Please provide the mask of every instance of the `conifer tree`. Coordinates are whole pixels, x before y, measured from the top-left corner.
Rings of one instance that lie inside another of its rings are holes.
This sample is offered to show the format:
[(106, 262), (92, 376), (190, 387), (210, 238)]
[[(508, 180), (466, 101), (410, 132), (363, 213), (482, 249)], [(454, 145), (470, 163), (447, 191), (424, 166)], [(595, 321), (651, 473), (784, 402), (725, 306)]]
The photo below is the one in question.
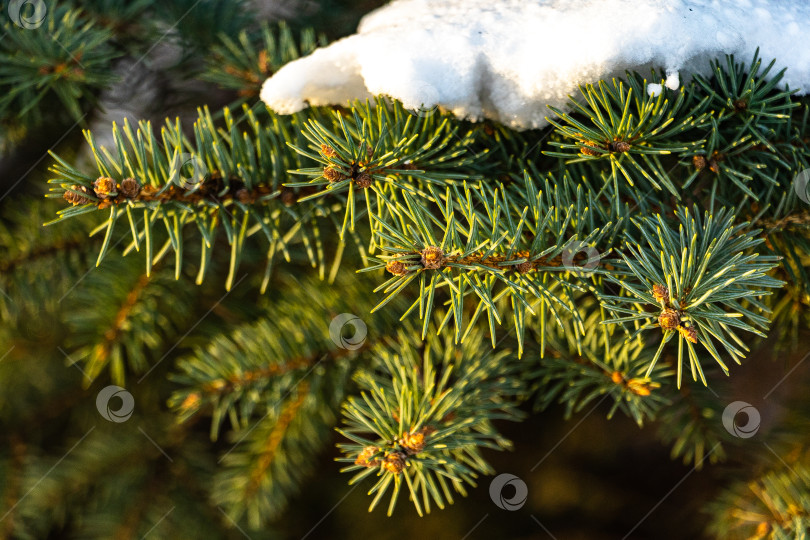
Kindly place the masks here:
[[(492, 121), (465, 121), (440, 108), (413, 110), (386, 96), (281, 116), (258, 100), (262, 82), (284, 65), (341, 36), (364, 10), (336, 0), (289, 22), (256, 23), (247, 0), (4, 2), (0, 30), (0, 154), (5, 162), (0, 207), (0, 537), (180, 538), (272, 538), (313, 533), (284, 522), (300, 503), (325, 457), (349, 484), (331, 507), (360, 485), (369, 509), (396, 523), (408, 505), (421, 517), (491, 487), (497, 450), (535, 456), (537, 450), (514, 444), (504, 433), (516, 424), (562, 412), (573, 430), (594, 409), (612, 423), (629, 417), (642, 437), (654, 437), (691, 471), (723, 478), (722, 491), (703, 501), (705, 534), (717, 538), (803, 538), (810, 529), (810, 461), (806, 355), (810, 304), (810, 100), (783, 86), (780, 58), (706, 58), (713, 76), (696, 76), (676, 90), (646, 91), (667, 78), (660, 69), (582, 85), (567, 111), (550, 107), (546, 129), (515, 131)], [(121, 85), (120, 65), (152, 66), (154, 47), (165, 39), (173, 48), (163, 99), (190, 115), (88, 127), (105, 108), (104, 92)], [(749, 359), (775, 374), (774, 400), (788, 407), (756, 436), (760, 411), (736, 407), (731, 384)], [(32, 158), (49, 131), (66, 134)], [(765, 350), (793, 359), (787, 365), (772, 363)]]

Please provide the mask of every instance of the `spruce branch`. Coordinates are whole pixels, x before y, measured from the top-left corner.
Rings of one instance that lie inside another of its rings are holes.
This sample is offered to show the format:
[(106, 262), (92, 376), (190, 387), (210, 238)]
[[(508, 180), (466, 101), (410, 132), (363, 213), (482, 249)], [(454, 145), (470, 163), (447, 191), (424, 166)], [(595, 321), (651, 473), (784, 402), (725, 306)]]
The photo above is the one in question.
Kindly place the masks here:
[[(157, 439), (157, 443), (174, 458), (172, 463), (138, 430), (114, 431), (102, 427), (83, 430), (84, 437), (69, 442), (76, 445), (72, 452), (58, 456), (31, 456), (22, 486), (30, 494), (18, 502), (15, 535), (22, 538), (45, 538), (49, 531), (63, 527), (73, 505), (79, 505), (84, 509), (81, 527), (87, 534), (113, 538), (125, 533), (140, 537), (150, 533), (173, 537), (180, 531), (199, 538), (217, 524), (210, 514), (200, 515), (200, 507), (186, 502), (202, 495), (197, 485), (204, 476), (202, 447), (177, 432), (161, 436), (154, 421), (144, 425), (144, 431)], [(170, 508), (170, 502), (176, 507), (162, 522), (156, 523)], [(106, 478), (115, 476), (116, 482), (99, 482), (99, 476)]]
[[(810, 295), (804, 281), (794, 284), (789, 284), (782, 289), (782, 295), (772, 295), (768, 300), (768, 306), (772, 313), (771, 318), (772, 329), (769, 334), (770, 342), (774, 344), (771, 349), (771, 354), (774, 359), (786, 352), (794, 352), (799, 351), (802, 344), (802, 333), (805, 328), (810, 328)], [(808, 275), (808, 267), (802, 267), (802, 275)]]
[(681, 384), (683, 345), (687, 345), (693, 380), (699, 375), (705, 386), (706, 380), (694, 346), (698, 343), (711, 354), (725, 374), (729, 370), (714, 346), (713, 339), (720, 343), (732, 359), (739, 364), (748, 348), (733, 330), (738, 329), (764, 337), (769, 319), (757, 313), (769, 311), (759, 298), (770, 293), (767, 289), (781, 287), (783, 282), (768, 276), (767, 272), (778, 264), (778, 258), (751, 253), (751, 249), (765, 241), (757, 236), (758, 230), (746, 230), (746, 223), (734, 225), (734, 215), (724, 209), (705, 214), (702, 220), (697, 207), (690, 213), (687, 207), (678, 207), (675, 214), (679, 222), (677, 230), (660, 215), (634, 221), (645, 245), (630, 236), (626, 244), (626, 253), (621, 253), (624, 269), (631, 274), (628, 278), (606, 275), (609, 281), (620, 285), (626, 295), (620, 296), (605, 294), (601, 296), (606, 308), (613, 312), (613, 318), (606, 320), (606, 324), (632, 323), (638, 333), (658, 327), (663, 333), (661, 344), (650, 364), (649, 371), (653, 369), (666, 344), (675, 336), (678, 340), (678, 388)]
[[(762, 251), (765, 254), (781, 257), (782, 263), (779, 268), (779, 275), (791, 286), (803, 290), (805, 295), (810, 294), (810, 285), (807, 280), (810, 276), (810, 258), (808, 254), (810, 250), (810, 210), (802, 213), (797, 212), (787, 215), (777, 221), (764, 219), (757, 222), (757, 226), (767, 227), (764, 234), (765, 240)], [(797, 296), (801, 297), (802, 293), (797, 291)]]
[(87, 250), (97, 249), (98, 244), (92, 240), (88, 241), (86, 237), (90, 221), (80, 218), (62, 227), (43, 230), (41, 223), (55, 211), (58, 206), (47, 200), (33, 201), (23, 205), (13, 199), (2, 206), (3, 221), (0, 221), (0, 252), (6, 254), (0, 264), (0, 335), (5, 333), (9, 342), (39, 334), (40, 325), (44, 330), (58, 316), (60, 301), (92, 264)]
[[(161, 534), (211, 527), (209, 509), (226, 524), (244, 519), (255, 530), (276, 519), (312, 472), (343, 406), (341, 457), (355, 484), (370, 477), (371, 509), (387, 497), (389, 515), (405, 489), (420, 515), (450, 502), (491, 469), (482, 450), (509, 448), (494, 424), (523, 417), (516, 407), (532, 396), (542, 408), (559, 401), (570, 415), (605, 398), (609, 418), (619, 410), (641, 425), (658, 422), (659, 436), (677, 456), (696, 465), (725, 458), (726, 435), (718, 418), (720, 400), (704, 386), (681, 386), (685, 342), (693, 377), (706, 381), (698, 341), (727, 375), (727, 355), (736, 361), (772, 326), (780, 341), (798, 340), (808, 312), (808, 218), (791, 181), (810, 164), (810, 107), (778, 88), (770, 67), (736, 65), (731, 57), (712, 65), (717, 75), (655, 94), (638, 74), (582, 87), (571, 114), (558, 114), (547, 131), (517, 133), (491, 122), (463, 122), (444, 111), (422, 116), (383, 96), (344, 108), (313, 108), (292, 116), (275, 115), (254, 101), (263, 78), (316, 45), (310, 30), (297, 39), (285, 25), (248, 31), (245, 13), (220, 0), (184, 0), (165, 5), (145, 0), (130, 5), (169, 17), (190, 11), (177, 33), (194, 76), (237, 92), (242, 112), (201, 110), (191, 131), (172, 120), (156, 133), (149, 124), (113, 126), (113, 144), (105, 149), (86, 131), (94, 161), (88, 168), (54, 155), (51, 197), (69, 205), (58, 213), (59, 234), (36, 246), (31, 225), (0, 226), (0, 246), (13, 255), (0, 263), (0, 287), (10, 286), (9, 298), (0, 297), (0, 342), (20, 347), (0, 367), (4, 381), (31, 381), (2, 412), (18, 439), (57, 402), (64, 409), (82, 403), (80, 392), (60, 392), (42, 404), (36, 385), (44, 363), (22, 362), (38, 336), (22, 327), (62, 318), (91, 380), (109, 367), (114, 383), (149, 366), (150, 354), (164, 349), (195, 306), (185, 258), (199, 256), (197, 284), (223, 259), (228, 265), (227, 289), (234, 286), (237, 269), (267, 258), (262, 290), (272, 292), (198, 331), (188, 349), (164, 364), (173, 388), (161, 440), (183, 449), (183, 467), (171, 468), (145, 459), (106, 439), (68, 465), (76, 469), (44, 484), (44, 494), (19, 510), (9, 534), (43, 537), (58, 527), (49, 519), (42, 530), (27, 527), (54, 505), (57, 514), (73, 515), (74, 485), (91, 524), (107, 536), (142, 535), (169, 486), (186, 496), (183, 511), (156, 531)], [(147, 270), (117, 259), (86, 277), (60, 311), (53, 290), (88, 266), (83, 257), (100, 246), (97, 264), (114, 249), (122, 231), (132, 240), (123, 252), (145, 251)], [(0, 460), (12, 469), (8, 492), (24, 490), (54, 462), (21, 455), (20, 443), (11, 436)], [(354, 349), (328, 331), (330, 317), (352, 312), (370, 328), (368, 339)], [(107, 471), (125, 468), (123, 484), (140, 498), (133, 506), (111, 489), (92, 493), (88, 471)], [(807, 513), (790, 496), (767, 525), (778, 539), (806, 522)], [(108, 0), (91, 0), (112, 19), (94, 11), (96, 26), (133, 36)], [(308, 262), (323, 279), (270, 276), (276, 260), (283, 255), (297, 275)], [(364, 277), (338, 271), (346, 245), (354, 243)], [(516, 327), (515, 355), (496, 340), (496, 324)], [(76, 98), (83, 114), (106, 83), (97, 79)], [(179, 444), (203, 420), (212, 440)], [(79, 375), (70, 368), (54, 386), (77, 386)], [(805, 486), (776, 482), (771, 487), (780, 495)], [(182, 528), (196, 511), (210, 520)], [(144, 453), (144, 440), (119, 442)], [(136, 50), (130, 38), (110, 49)], [(210, 47), (204, 71), (195, 60)], [(52, 279), (44, 262), (61, 263)], [(121, 527), (105, 526), (105, 516), (114, 515)], [(393, 320), (418, 314), (422, 324)], [(100, 211), (106, 214), (97, 227), (87, 225)], [(74, 233), (92, 229), (90, 242)], [(678, 338), (678, 355), (666, 344)], [(763, 501), (777, 498), (763, 487)], [(481, 347), (487, 336), (495, 351)]]
[[(116, 39), (116, 45), (126, 48), (130, 39), (144, 38), (148, 27), (147, 23), (150, 12), (154, 12), (159, 0), (131, 0), (125, 3), (114, 0), (82, 0), (82, 9), (95, 19), (96, 24), (108, 28)], [(130, 38), (125, 40), (121, 37)]]
[[(701, 173), (711, 175), (713, 181), (705, 188), (709, 192), (719, 187), (719, 198), (724, 201), (728, 198), (733, 203), (741, 191), (755, 201), (759, 199), (757, 192), (761, 193), (770, 186), (778, 186), (776, 170), (782, 168), (784, 176), (788, 174), (791, 168), (790, 164), (784, 161), (780, 156), (761, 144), (762, 138), (756, 138), (746, 129), (754, 120), (753, 116), (743, 125), (726, 135), (730, 131), (720, 127), (724, 119), (721, 114), (720, 118), (711, 118), (712, 128), (707, 141), (695, 152), (685, 152), (684, 157), (691, 158), (694, 172), (683, 182), (683, 189), (688, 189), (692, 183)], [(759, 179), (759, 185), (751, 186), (755, 177)]]
[[(116, 260), (102, 269), (92, 272), (72, 291), (67, 308), (70, 313), (66, 317), (70, 327), (70, 338), (66, 340), (72, 363), (83, 363), (83, 383), (86, 388), (105, 368), (109, 369), (113, 384), (125, 386), (127, 373), (144, 374), (156, 359), (151, 357), (163, 349), (170, 336), (178, 336), (183, 325), (190, 324), (194, 305), (194, 285), (188, 281), (178, 285), (170, 269), (160, 268), (148, 276), (130, 260)], [(157, 305), (172, 307), (155, 314)]]
[(721, 539), (752, 538), (775, 539), (803, 538), (810, 528), (810, 468), (807, 463), (806, 449), (799, 448), (799, 452), (793, 452), (794, 456), (773, 465), (771, 469), (766, 471), (746, 482), (737, 482), (723, 491), (709, 509), (713, 516), (709, 529), (710, 533)]
[[(522, 182), (496, 186), (479, 183), (447, 188), (444, 198), (434, 194), (435, 207), (420, 203), (406, 191), (400, 200), (395, 194), (385, 197), (386, 216), (373, 216), (376, 223), (374, 233), (382, 253), (367, 270), (384, 268), (393, 276), (376, 289), (386, 295), (374, 309), (380, 309), (412, 283), (419, 285), (419, 295), (405, 315), (418, 308), (425, 336), (437, 293), (446, 292), (450, 307), (440, 329), (452, 320), (456, 342), (463, 341), (483, 313), (487, 315), (493, 347), (495, 343), (495, 323), (505, 323), (496, 302), (509, 303), (519, 341), (519, 354), (523, 353), (523, 337), (527, 314), (545, 316), (546, 311), (559, 321), (561, 311), (575, 313), (572, 295), (605, 270), (597, 267), (601, 258), (609, 254), (623, 218), (604, 211), (592, 197), (566, 177), (559, 180), (548, 176), (541, 184), (525, 173)], [(477, 307), (464, 330), (464, 300), (468, 297), (477, 302)]]
[[(722, 410), (719, 410), (717, 396), (709, 387), (693, 385), (679, 389), (663, 387), (664, 395), (670, 404), (660, 410), (656, 417), (657, 436), (665, 445), (671, 445), (670, 455), (672, 459), (680, 459), (686, 465), (692, 464), (697, 470), (701, 469), (706, 461), (712, 464), (724, 461), (727, 457), (726, 448), (730, 438), (721, 421)], [(670, 365), (676, 360), (672, 355), (667, 355), (665, 362)]]
[(248, 0), (174, 0), (170, 2), (160, 2), (156, 7), (156, 15), (173, 25), (185, 50), (185, 58), (190, 61), (196, 61), (201, 51), (208, 51), (217, 41), (217, 37), (223, 34), (235, 36), (254, 23), (252, 12), (256, 9)]
[[(201, 414), (211, 415), (211, 439), (217, 440), (223, 430), (223, 424), (228, 421), (232, 430), (246, 430), (256, 416), (260, 416), (298, 383), (308, 377), (313, 388), (318, 387), (313, 378), (323, 381), (348, 378), (362, 358), (384, 330), (391, 317), (385, 314), (367, 317), (372, 304), (359, 293), (360, 285), (340, 274), (331, 285), (312, 278), (302, 281), (287, 278), (278, 285), (286, 293), (261, 314), (259, 320), (237, 326), (225, 334), (215, 336), (188, 356), (179, 359), (177, 372), (170, 377), (179, 387), (168, 401), (182, 423)], [(330, 321), (340, 313), (351, 310), (361, 313), (366, 338), (357, 347), (344, 348), (340, 342), (335, 343), (330, 332)], [(348, 301), (343, 293), (352, 291), (355, 301)]]
[(98, 89), (114, 81), (109, 64), (119, 55), (109, 44), (111, 33), (89, 21), (80, 10), (54, 2), (47, 2), (44, 22), (36, 28), (21, 28), (7, 20), (1, 28), (5, 36), (0, 41), (0, 87), (5, 88), (0, 98), (0, 123), (40, 124), (44, 119), (43, 105), (57, 99), (76, 123), (82, 123), (89, 106), (95, 105)]
[[(259, 233), (269, 244), (265, 286), (275, 257), (280, 253), (289, 260), (288, 242), (301, 241), (308, 247), (318, 244), (318, 223), (313, 218), (328, 216), (332, 209), (319, 202), (297, 205), (300, 190), (283, 188), (288, 169), (301, 165), (297, 154), (288, 149), (283, 142), (295, 138), (293, 125), (301, 121), (298, 117), (260, 117), (244, 105), (246, 127), (238, 125), (228, 109), (224, 109), (224, 127), (218, 127), (207, 109), (199, 111), (192, 140), (185, 136), (179, 122), (167, 122), (157, 139), (149, 122), (141, 122), (136, 130), (126, 120), (123, 127), (113, 126), (114, 151), (98, 146), (91, 132), (84, 132), (95, 158), (96, 171), (83, 172), (54, 154), (55, 163), (50, 170), (57, 176), (48, 182), (56, 185), (49, 197), (61, 197), (71, 203), (52, 223), (85, 213), (108, 209), (109, 217), (95, 232), (104, 232), (104, 241), (97, 260), (99, 265), (108, 250), (115, 226), (120, 221), (126, 221), (133, 240), (123, 253), (144, 249), (147, 275), (162, 256), (173, 251), (175, 255), (175, 276), (179, 277), (183, 264), (184, 229), (197, 227), (201, 242), (200, 267), (196, 282), (201, 283), (206, 276), (217, 231), (224, 228), (231, 253), (226, 289), (232, 286), (247, 239)], [(311, 264), (326, 264), (323, 249), (308, 249)], [(162, 247), (156, 242), (160, 225), (166, 226)], [(273, 128), (264, 127), (269, 120)]]
[[(286, 506), (288, 498), (296, 493), (304, 479), (311, 474), (315, 457), (325, 444), (334, 418), (329, 409), (338, 405), (334, 402), (328, 401), (305, 380), (296, 386), (270, 409), (252, 429), (241, 434), (236, 431), (232, 441), (240, 445), (220, 458), (221, 465), (215, 476), (211, 496), (216, 505), (223, 507), (229, 518), (236, 522), (245, 516), (251, 529), (259, 529), (263, 523), (278, 516)], [(336, 384), (331, 390), (339, 391), (340, 378), (329, 381)]]
[(377, 481), (368, 493), (375, 495), (368, 510), (373, 510), (386, 494), (391, 491), (387, 514), (392, 515), (401, 490), (405, 487), (419, 515), (429, 513), (433, 504), (441, 508), (453, 501), (453, 492), (466, 495), (465, 484), (475, 486), (475, 479), (481, 474), (489, 474), (493, 471), (480, 453), (481, 448), (501, 449), (509, 447), (509, 442), (499, 435), (492, 424), (495, 419), (518, 419), (523, 415), (515, 408), (526, 393), (521, 379), (504, 360), (509, 353), (505, 350), (482, 354), (480, 347), (483, 334), (476, 330), (460, 348), (447, 337), (430, 336), (427, 346), (414, 339), (415, 327), (400, 330), (397, 342), (376, 349), (379, 369), (362, 371), (355, 377), (362, 391), (360, 397), (351, 397), (343, 406), (344, 426), (338, 431), (353, 442), (338, 444), (346, 457), (338, 460), (352, 464), (341, 471), (356, 472), (349, 484), (353, 484), (376, 474)]
[[(313, 119), (304, 124), (302, 135), (310, 142), (308, 150), (301, 145), (289, 145), (300, 154), (318, 162), (318, 167), (298, 169), (293, 173), (313, 177), (310, 181), (287, 183), (286, 186), (313, 188), (317, 191), (301, 200), (307, 200), (346, 192), (346, 208), (341, 233), (342, 238), (347, 229), (353, 231), (357, 218), (368, 212), (370, 222), (373, 227), (372, 215), (382, 202), (379, 198), (390, 191), (405, 191), (421, 197), (431, 197), (425, 190), (430, 185), (454, 184), (457, 179), (481, 177), (475, 168), (487, 151), (473, 152), (474, 132), (452, 121), (450, 115), (415, 116), (399, 103), (379, 98), (373, 102), (357, 103), (351, 110), (351, 115), (335, 110), (329, 125)], [(356, 195), (360, 190), (365, 201), (365, 210), (356, 210)]]
[[(324, 447), (337, 418), (341, 401), (351, 387), (351, 375), (360, 367), (369, 364), (370, 352), (394, 325), (387, 314), (366, 315), (372, 304), (362, 293), (362, 284), (344, 274), (339, 274), (332, 284), (312, 278), (300, 281), (290, 277), (281, 280), (277, 287), (285, 293), (257, 315), (258, 320), (231, 327), (225, 332), (212, 338), (178, 361), (175, 372), (170, 377), (177, 386), (169, 401), (179, 423), (188, 424), (209, 416), (211, 440), (228, 440), (235, 445), (219, 458), (222, 465), (216, 476), (212, 497), (235, 521), (246, 515), (249, 526), (256, 528), (279, 515), (313, 470), (313, 460)], [(352, 311), (362, 313), (362, 319), (337, 327), (339, 314)], [(359, 339), (348, 346), (341, 340), (342, 331), (349, 330), (355, 335), (362, 328)]]
[(565, 318), (563, 327), (547, 327), (543, 348), (546, 352), (529, 378), (536, 381), (536, 408), (543, 410), (556, 401), (566, 406), (566, 420), (594, 401), (608, 394), (612, 402), (606, 418), (611, 419), (617, 411), (621, 411), (642, 427), (645, 421), (654, 420), (662, 410), (670, 405), (670, 401), (661, 388), (675, 372), (661, 362), (649, 374), (647, 370), (654, 348), (640, 339), (626, 340), (614, 328), (599, 324), (604, 316), (596, 298), (583, 296), (576, 302), (585, 330), (584, 336), (578, 339), (573, 317)]
[(263, 82), (283, 65), (300, 57), (309, 54), (317, 47), (326, 45), (326, 38), (322, 35), (317, 38), (313, 29), (304, 29), (297, 39), (287, 24), (282, 21), (273, 25), (264, 22), (258, 32), (241, 31), (235, 39), (227, 33), (219, 34), (219, 42), (212, 47), (211, 54), (206, 61), (206, 69), (199, 78), (213, 83), (220, 87), (238, 91), (239, 100), (229, 106), (233, 109), (243, 102), (257, 98)]
[(606, 160), (610, 163), (612, 181), (617, 192), (619, 175), (633, 187), (638, 180), (645, 180), (657, 190), (665, 188), (674, 196), (679, 197), (678, 187), (672, 182), (658, 157), (688, 151), (704, 142), (693, 134), (706, 125), (710, 117), (706, 109), (707, 97), (690, 107), (688, 102), (693, 96), (691, 87), (681, 87), (674, 97), (663, 91), (655, 97), (646, 91), (647, 82), (635, 73), (627, 73), (626, 82), (618, 79), (579, 88), (584, 104), (573, 97), (569, 100), (574, 113), (565, 113), (550, 106), (558, 119), (546, 118), (562, 137), (562, 141), (551, 140), (550, 146), (558, 147), (561, 151), (545, 151), (545, 155), (564, 158), (567, 164), (583, 161)]
[[(733, 55), (726, 55), (723, 64), (720, 59), (710, 60), (713, 75), (710, 80), (699, 74), (695, 75), (694, 80), (710, 98), (710, 105), (728, 111), (736, 117), (738, 122), (745, 125), (746, 129), (754, 133), (768, 123), (789, 118), (792, 108), (799, 107), (798, 103), (792, 102), (790, 98), (796, 91), (778, 89), (786, 69), (769, 76), (776, 62), (775, 58), (761, 71), (762, 60), (759, 56), (758, 47), (751, 62), (746, 69), (746, 64), (736, 62)], [(757, 122), (749, 122), (749, 118), (755, 118)]]

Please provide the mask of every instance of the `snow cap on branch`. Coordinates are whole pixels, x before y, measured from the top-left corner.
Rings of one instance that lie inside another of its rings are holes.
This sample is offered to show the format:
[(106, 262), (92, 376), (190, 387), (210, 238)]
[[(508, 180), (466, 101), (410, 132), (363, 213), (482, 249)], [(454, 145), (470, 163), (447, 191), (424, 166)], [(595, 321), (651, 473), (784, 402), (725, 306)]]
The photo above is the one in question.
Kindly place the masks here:
[[(750, 59), (758, 46), (765, 63), (776, 57), (778, 67), (789, 68), (782, 82), (805, 93), (810, 86), (810, 53), (804, 34), (810, 26), (810, 4), (805, 0), (570, 0), (398, 0), (365, 16), (356, 34), (286, 65), (264, 83), (260, 97), (274, 110), (287, 115), (311, 105), (340, 104), (382, 93), (401, 100), (407, 108), (424, 109), (439, 105), (460, 116), (472, 119), (490, 118), (519, 129), (546, 126), (547, 105), (565, 109), (567, 96), (576, 92), (577, 86), (616, 76), (630, 68), (648, 76), (650, 66), (665, 69), (667, 88), (679, 87), (678, 71), (708, 74), (709, 60), (730, 53), (741, 59)], [(654, 81), (650, 93), (664, 90)]]

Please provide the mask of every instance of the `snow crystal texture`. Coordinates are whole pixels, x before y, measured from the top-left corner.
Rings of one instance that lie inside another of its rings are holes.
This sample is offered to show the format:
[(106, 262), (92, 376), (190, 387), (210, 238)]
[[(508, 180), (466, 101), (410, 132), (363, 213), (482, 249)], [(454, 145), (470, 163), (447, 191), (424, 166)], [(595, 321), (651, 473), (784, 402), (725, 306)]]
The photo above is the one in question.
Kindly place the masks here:
[(567, 96), (576, 94), (578, 85), (622, 75), (629, 68), (649, 77), (651, 67), (663, 68), (666, 81), (651, 81), (647, 91), (654, 94), (680, 85), (679, 72), (709, 74), (709, 60), (733, 53), (738, 62), (750, 63), (758, 46), (765, 65), (775, 58), (777, 68), (788, 67), (783, 83), (806, 94), (810, 85), (810, 47), (806, 38), (810, 30), (810, 0), (564, 0), (397, 0), (365, 16), (356, 33), (285, 66), (264, 83), (261, 98), (274, 110), (285, 115), (312, 105), (342, 104), (382, 93), (400, 100), (409, 108), (440, 106), (468, 119), (490, 118), (520, 130), (546, 126), (547, 104), (566, 110)]

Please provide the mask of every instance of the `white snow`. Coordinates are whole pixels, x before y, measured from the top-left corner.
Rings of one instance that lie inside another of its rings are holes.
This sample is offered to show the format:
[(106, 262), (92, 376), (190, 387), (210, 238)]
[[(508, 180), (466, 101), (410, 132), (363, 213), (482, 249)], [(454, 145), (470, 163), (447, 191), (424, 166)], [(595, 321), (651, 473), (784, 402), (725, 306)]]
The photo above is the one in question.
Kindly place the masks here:
[[(750, 63), (757, 46), (765, 65), (775, 57), (778, 69), (788, 67), (782, 82), (805, 93), (810, 89), (810, 47), (806, 38), (810, 28), (810, 0), (397, 0), (365, 16), (356, 33), (284, 66), (263, 85), (261, 97), (273, 110), (286, 115), (312, 105), (340, 104), (382, 93), (400, 99), (407, 108), (440, 106), (468, 119), (490, 118), (520, 129), (546, 126), (547, 104), (566, 109), (567, 95), (577, 93), (577, 86), (624, 74), (630, 68), (649, 78), (651, 67), (664, 68), (666, 89), (679, 88), (679, 73), (709, 73), (709, 60), (733, 53), (738, 62)], [(648, 92), (663, 92), (658, 80), (648, 86)]]
[[(672, 73), (668, 73), (665, 82), (664, 86), (672, 90), (677, 90), (680, 85), (679, 75), (676, 71)], [(647, 88), (647, 93), (652, 96), (658, 96), (662, 92), (663, 88), (661, 84), (655, 83), (648, 83)]]
[(653, 83), (648, 83), (647, 88), (647, 90), (648, 94), (654, 97), (658, 96), (662, 91), (662, 86), (661, 84)]

